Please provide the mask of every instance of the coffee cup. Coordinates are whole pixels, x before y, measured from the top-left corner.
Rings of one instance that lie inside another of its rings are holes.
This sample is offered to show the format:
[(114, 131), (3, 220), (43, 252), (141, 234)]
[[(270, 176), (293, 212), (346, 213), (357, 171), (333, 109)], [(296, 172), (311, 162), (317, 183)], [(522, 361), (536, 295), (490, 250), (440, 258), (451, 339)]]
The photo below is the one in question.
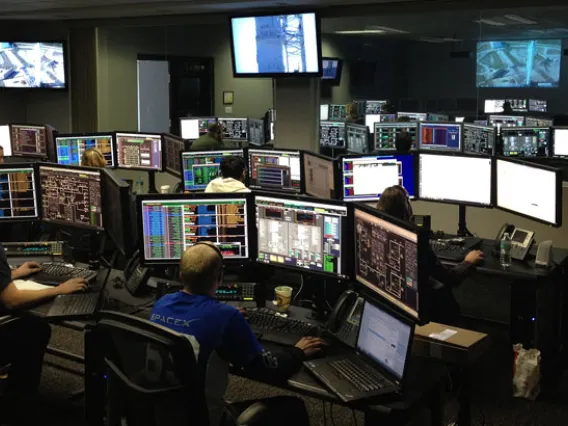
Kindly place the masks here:
[(286, 313), (288, 310), (291, 303), (292, 295), (292, 291), (293, 291), (292, 287), (286, 286), (280, 286), (275, 288), (275, 298), (274, 302), (276, 306), (277, 311), (280, 313)]

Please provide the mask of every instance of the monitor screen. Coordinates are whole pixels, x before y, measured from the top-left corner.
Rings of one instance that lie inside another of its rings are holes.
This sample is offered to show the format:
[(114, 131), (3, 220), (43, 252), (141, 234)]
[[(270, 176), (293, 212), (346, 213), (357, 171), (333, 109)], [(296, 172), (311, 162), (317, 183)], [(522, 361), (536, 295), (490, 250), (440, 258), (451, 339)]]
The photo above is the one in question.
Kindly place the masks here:
[(513, 127), (517, 126), (520, 127), (524, 126), (524, 116), (520, 116), (498, 115), (488, 115), (488, 121), (490, 125), (505, 127)]
[(539, 112), (546, 113), (547, 111), (547, 101), (545, 100), (529, 99), (529, 111), (534, 112)]
[(421, 317), (423, 306), (422, 293), (428, 284), (422, 280), (421, 267), (421, 246), (423, 242), (419, 233), (412, 225), (405, 226), (391, 218), (376, 211), (367, 211), (362, 207), (356, 206), (354, 211), (355, 221), (355, 272), (356, 280), (406, 313), (417, 319)]
[(327, 81), (338, 81), (341, 77), (341, 60), (337, 58), (322, 58), (322, 80)]
[[(534, 164), (515, 162), (503, 159), (496, 159), (496, 207), (525, 216), (559, 227), (562, 223), (562, 186), (561, 175), (559, 171)], [(518, 188), (522, 188), (522, 196), (519, 196)]]
[(27, 125), (20, 125), (14, 124), (10, 126), (12, 150), (12, 155), (17, 156), (47, 158), (47, 143), (46, 126)]
[(186, 195), (176, 196), (165, 194), (139, 197), (139, 207), (142, 235), (142, 263), (147, 264), (159, 264), (178, 265), (185, 250), (199, 242), (213, 242), (221, 251), (225, 260), (241, 260), (249, 258), (249, 243), (247, 194), (213, 194), (209, 196), (197, 193), (195, 198)]
[(249, 149), (248, 153), (249, 159), (249, 176), (250, 188), (296, 192), (301, 192), (302, 174), (300, 156), (300, 151), (266, 150)]
[(325, 104), (327, 105), (320, 105), (320, 120), (323, 121), (327, 121), (329, 118), (329, 105)]
[(328, 120), (333, 121), (342, 121), (346, 120), (347, 116), (347, 114), (346, 105), (329, 105)]
[(231, 33), (233, 68), (235, 77), (272, 77), (291, 75), (297, 76), (302, 75), (315, 77), (320, 75), (320, 65), (321, 59), (319, 38), (318, 19), (315, 13), (299, 13), (297, 14), (239, 17), (231, 17)]
[(428, 113), (428, 120), (431, 121), (437, 121), (448, 122), (449, 120), (449, 115), (436, 113)]
[(413, 149), (416, 145), (417, 122), (384, 122), (382, 123), (375, 123), (375, 131), (374, 129), (375, 140), (374, 147), (376, 151), (387, 151), (396, 150), (396, 137), (405, 133), (410, 134), (413, 142)]
[(336, 193), (335, 186), (334, 161), (330, 158), (318, 155), (312, 153), (304, 152), (305, 193), (308, 195), (320, 198), (329, 199), (335, 199), (337, 195)]
[(492, 126), (492, 123), (489, 123), (488, 120), (474, 120), (473, 123), (474, 124), (476, 125), (487, 126), (491, 124)]
[(181, 137), (184, 139), (194, 140), (208, 133), (208, 128), (212, 125), (217, 124), (217, 118), (213, 117), (203, 117), (199, 118), (180, 118)]
[(346, 127), (345, 122), (320, 121), (320, 146), (341, 149), (345, 149)]
[(525, 116), (525, 126), (530, 127), (551, 127), (555, 124), (553, 119), (542, 118), (538, 117), (531, 117), (527, 116), (526, 118)]
[(524, 127), (501, 128), (503, 156), (548, 156), (550, 143), (550, 128)]
[(5, 164), (0, 166), (0, 222), (5, 220), (24, 221), (38, 219), (39, 215), (38, 197), (36, 191), (36, 185), (34, 167), (27, 165)]
[(462, 123), (465, 121), (465, 117), (463, 116), (456, 116), (455, 118), (455, 122)]
[(458, 152), (461, 150), (462, 138), (462, 124), (458, 123), (420, 123), (418, 134), (419, 132), (418, 145), (420, 150), (435, 150), (454, 151)]
[(347, 253), (343, 253), (347, 246), (345, 237), (347, 214), (347, 207), (337, 204), (304, 200), (296, 198), (283, 198), (255, 196), (256, 222), (258, 237), (258, 262), (274, 265), (285, 266), (320, 273), (330, 274), (336, 277), (347, 278), (346, 261)]
[(368, 128), (364, 125), (360, 125), (349, 123), (347, 123), (346, 128), (346, 139), (347, 151), (352, 153), (361, 154), (367, 154), (370, 152), (369, 141), (369, 135)]
[(107, 167), (115, 167), (115, 161), (114, 142), (112, 134), (102, 135), (61, 135), (57, 137), (55, 141), (56, 146), (57, 164), (80, 166), (83, 154), (88, 149), (97, 148), (105, 158)]
[(416, 195), (415, 186), (415, 157), (411, 154), (400, 154), (402, 155), (345, 157), (342, 158), (342, 173), (343, 197), (344, 201), (374, 201), (379, 199), (383, 191), (387, 188), (396, 185), (401, 185), (406, 189), (411, 199)]
[(562, 50), (562, 40), (519, 40), (497, 41), (485, 41), (477, 43), (477, 87), (484, 88), (510, 88), (527, 87), (542, 88), (559, 87)]
[(126, 182), (116, 176), (114, 170), (104, 169), (101, 174), (102, 215), (106, 233), (112, 240), (119, 251), (128, 258), (133, 254), (136, 248), (135, 243), (134, 228), (132, 226), (130, 185)]
[(492, 158), (488, 157), (455, 155), (431, 154), (420, 153), (419, 158), (419, 189), (420, 199), (469, 205), (492, 206)]
[(553, 155), (559, 157), (568, 157), (568, 128), (552, 128), (553, 140)]
[(223, 134), (222, 135), (223, 139), (243, 141), (248, 141), (248, 118), (218, 118), (218, 123), (222, 126), (223, 130)]
[(0, 83), (0, 87), (11, 88), (33, 88), (56, 89), (66, 89), (66, 79), (64, 42), (0, 42), (0, 54), (2, 58)]
[(481, 126), (473, 124), (465, 123), (463, 129), (464, 129), (463, 138), (464, 152), (468, 153), (492, 155), (495, 145), (496, 132), (494, 127), (486, 126)]
[(93, 169), (57, 166), (40, 165), (39, 170), (41, 203), (42, 207), (42, 220), (62, 225), (83, 227), (95, 230), (103, 230), (103, 222), (101, 200), (101, 171)]
[(162, 148), (162, 136), (158, 134), (126, 133), (116, 133), (117, 165), (120, 168), (124, 168), (148, 170), (156, 170), (161, 171), (163, 168), (162, 159), (163, 155)]
[(407, 117), (412, 121), (426, 121), (427, 119), (427, 113), (404, 112), (398, 112), (397, 114), (397, 118), (406, 117)]
[(386, 100), (368, 100), (366, 101), (365, 102), (365, 114), (374, 115), (383, 113), (384, 106), (388, 104), (390, 102)]
[(8, 157), (12, 156), (11, 136), (10, 127), (9, 125), (1, 125), (0, 128), (0, 147), (2, 147), (4, 152), (4, 157)]
[(181, 161), (180, 163), (181, 154), (186, 148), (186, 143), (181, 137), (170, 134), (166, 133), (163, 136), (165, 163), (165, 170), (177, 176), (181, 176)]
[(365, 123), (368, 128), (370, 133), (374, 133), (375, 129), (375, 123), (388, 122), (396, 122), (396, 114), (367, 114), (365, 117)]
[(244, 152), (241, 148), (236, 150), (208, 151), (188, 151), (181, 154), (182, 171), (184, 187), (184, 191), (203, 191), (212, 180), (220, 176), (220, 164), (223, 158), (229, 156), (235, 156), (244, 157)]
[(257, 146), (264, 146), (266, 143), (265, 120), (261, 119), (248, 118), (248, 128), (249, 144)]
[(504, 113), (504, 106), (505, 102), (509, 102), (509, 103), (513, 112), (528, 112), (528, 99), (486, 99), (484, 105), (484, 113)]

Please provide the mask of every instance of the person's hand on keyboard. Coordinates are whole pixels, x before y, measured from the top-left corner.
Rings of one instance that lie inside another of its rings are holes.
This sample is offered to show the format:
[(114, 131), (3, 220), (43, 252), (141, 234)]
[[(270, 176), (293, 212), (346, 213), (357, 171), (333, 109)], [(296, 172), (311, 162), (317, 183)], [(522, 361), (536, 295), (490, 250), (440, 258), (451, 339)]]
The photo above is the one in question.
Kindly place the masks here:
[(87, 281), (83, 278), (73, 278), (61, 284), (57, 287), (59, 294), (70, 294), (75, 293), (81, 291), (85, 291), (87, 288)]
[(481, 263), (484, 259), (484, 254), (482, 251), (478, 250), (473, 250), (466, 255), (464, 261), (475, 265)]
[(298, 342), (295, 346), (303, 351), (305, 356), (309, 358), (319, 353), (323, 349), (321, 348), (327, 345), (327, 344), (323, 339), (315, 337), (304, 337), (298, 341)]
[(26, 262), (12, 272), (12, 279), (17, 279), (29, 276), (40, 271), (41, 270), (41, 266), (39, 263), (31, 261), (32, 262)]
[(236, 308), (245, 318), (248, 317), (248, 313), (247, 309), (241, 306), (240, 306)]

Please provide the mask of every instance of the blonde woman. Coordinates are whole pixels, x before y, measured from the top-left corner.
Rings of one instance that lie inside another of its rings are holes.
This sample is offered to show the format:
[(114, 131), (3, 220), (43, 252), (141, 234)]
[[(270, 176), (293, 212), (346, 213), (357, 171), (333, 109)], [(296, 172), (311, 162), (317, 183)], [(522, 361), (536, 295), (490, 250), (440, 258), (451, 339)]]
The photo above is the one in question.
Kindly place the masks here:
[(107, 164), (106, 160), (100, 150), (96, 148), (92, 148), (86, 150), (83, 154), (81, 160), (81, 166), (102, 168), (106, 166)]

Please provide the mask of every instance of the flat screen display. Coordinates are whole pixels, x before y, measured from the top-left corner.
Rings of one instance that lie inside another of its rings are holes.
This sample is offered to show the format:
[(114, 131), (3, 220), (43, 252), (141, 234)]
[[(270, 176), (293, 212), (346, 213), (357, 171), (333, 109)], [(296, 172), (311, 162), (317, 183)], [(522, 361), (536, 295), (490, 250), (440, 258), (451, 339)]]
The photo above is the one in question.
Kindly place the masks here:
[(9, 88), (32, 88), (65, 89), (66, 85), (65, 62), (64, 47), (62, 42), (47, 43), (43, 42), (0, 42), (0, 87)]
[(491, 41), (477, 42), (477, 87), (498, 88), (507, 88), (528, 87), (543, 88), (558, 87), (560, 78), (562, 43), (561, 40), (525, 40)]
[(317, 17), (315, 13), (292, 14), (240, 17), (232, 17), (230, 22), (232, 41), (232, 47), (234, 74), (238, 77), (251, 77), (283, 75), (308, 75), (315, 76), (320, 74), (319, 36), (318, 32)]
[(337, 80), (340, 76), (339, 74), (340, 60), (336, 58), (323, 58), (322, 63), (322, 80)]

